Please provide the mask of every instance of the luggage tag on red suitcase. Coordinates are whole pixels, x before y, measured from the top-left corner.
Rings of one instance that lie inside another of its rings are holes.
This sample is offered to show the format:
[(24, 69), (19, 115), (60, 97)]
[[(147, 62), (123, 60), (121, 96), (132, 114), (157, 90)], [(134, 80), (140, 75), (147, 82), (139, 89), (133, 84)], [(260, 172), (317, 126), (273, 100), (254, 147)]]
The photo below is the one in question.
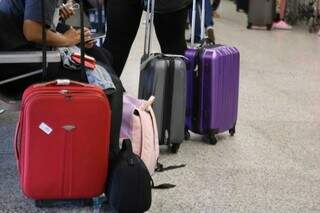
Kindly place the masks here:
[(53, 129), (45, 123), (43, 122), (39, 125), (39, 129), (40, 129), (45, 133), (48, 135), (50, 135), (52, 133)]

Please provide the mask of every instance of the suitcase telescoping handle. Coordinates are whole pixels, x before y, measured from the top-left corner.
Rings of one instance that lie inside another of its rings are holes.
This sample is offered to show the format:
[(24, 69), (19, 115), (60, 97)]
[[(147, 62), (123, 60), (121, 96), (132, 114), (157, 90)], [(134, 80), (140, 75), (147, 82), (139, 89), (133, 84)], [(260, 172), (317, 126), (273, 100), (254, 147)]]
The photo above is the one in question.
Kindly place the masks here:
[(203, 41), (205, 37), (205, 0), (201, 0), (202, 2), (201, 10), (199, 6), (198, 8), (197, 5), (197, 1), (201, 1), (200, 0), (193, 0), (192, 13), (191, 33), (191, 46), (194, 47), (195, 45), (195, 38), (196, 16), (197, 18), (196, 14), (197, 8), (199, 12), (201, 11), (201, 18), (200, 16), (201, 22), (201, 40)]
[(153, 96), (151, 96), (148, 100), (143, 103), (139, 108), (140, 110), (145, 111), (155, 102), (155, 97)]
[(144, 52), (143, 59), (146, 59), (150, 54), (151, 48), (152, 32), (153, 26), (154, 16), (155, 0), (148, 0), (147, 2), (147, 6), (146, 23), (145, 31), (144, 48)]
[(46, 14), (45, 5), (45, 0), (41, 0), (41, 4), (42, 18), (42, 71), (43, 69), (42, 77), (44, 81), (46, 79), (48, 75), (47, 70), (47, 56), (46, 52), (47, 44), (46, 46), (47, 41), (46, 28), (46, 23), (45, 12)]

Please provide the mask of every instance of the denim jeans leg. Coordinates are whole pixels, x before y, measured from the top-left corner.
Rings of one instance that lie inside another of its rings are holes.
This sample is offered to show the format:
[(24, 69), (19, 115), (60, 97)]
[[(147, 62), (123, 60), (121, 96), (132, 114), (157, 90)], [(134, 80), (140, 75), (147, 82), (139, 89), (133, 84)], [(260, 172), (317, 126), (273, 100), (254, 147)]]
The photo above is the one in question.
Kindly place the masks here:
[(209, 27), (214, 25), (212, 14), (212, 7), (210, 1), (211, 0), (205, 0), (205, 27)]

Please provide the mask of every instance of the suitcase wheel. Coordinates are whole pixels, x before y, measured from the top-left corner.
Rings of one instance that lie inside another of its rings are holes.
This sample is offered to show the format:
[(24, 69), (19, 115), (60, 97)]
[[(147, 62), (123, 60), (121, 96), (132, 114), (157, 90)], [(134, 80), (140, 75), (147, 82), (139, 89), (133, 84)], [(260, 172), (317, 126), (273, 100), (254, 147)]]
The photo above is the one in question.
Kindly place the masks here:
[(180, 147), (181, 144), (175, 143), (173, 143), (170, 148), (171, 153), (175, 154), (179, 152), (178, 151)]
[(247, 28), (247, 29), (251, 29), (252, 27), (252, 23), (248, 23)]
[(270, 31), (272, 28), (272, 24), (268, 24), (267, 26), (267, 30)]
[(191, 136), (189, 131), (187, 129), (185, 130), (185, 134), (184, 138), (186, 141), (190, 140)]
[(230, 135), (233, 136), (234, 136), (234, 135), (236, 131), (235, 127), (233, 127), (233, 128), (229, 130)]
[(208, 137), (208, 142), (212, 145), (216, 145), (218, 141), (217, 140), (215, 136), (215, 132), (213, 132), (209, 134)]

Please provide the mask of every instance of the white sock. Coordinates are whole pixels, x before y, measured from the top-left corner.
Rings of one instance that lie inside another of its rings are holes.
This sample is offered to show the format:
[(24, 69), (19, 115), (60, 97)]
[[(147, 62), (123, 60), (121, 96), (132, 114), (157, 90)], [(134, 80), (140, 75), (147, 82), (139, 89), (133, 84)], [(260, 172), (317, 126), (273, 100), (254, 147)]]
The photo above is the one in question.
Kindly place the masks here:
[(207, 30), (212, 29), (213, 31), (213, 26), (209, 26), (205, 29)]

